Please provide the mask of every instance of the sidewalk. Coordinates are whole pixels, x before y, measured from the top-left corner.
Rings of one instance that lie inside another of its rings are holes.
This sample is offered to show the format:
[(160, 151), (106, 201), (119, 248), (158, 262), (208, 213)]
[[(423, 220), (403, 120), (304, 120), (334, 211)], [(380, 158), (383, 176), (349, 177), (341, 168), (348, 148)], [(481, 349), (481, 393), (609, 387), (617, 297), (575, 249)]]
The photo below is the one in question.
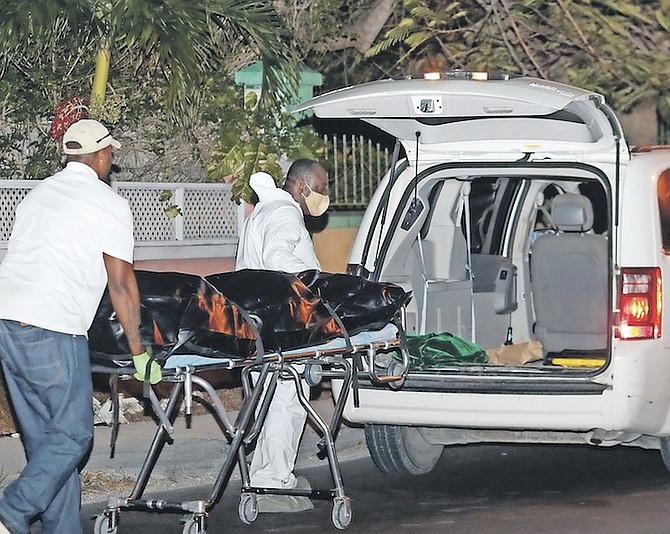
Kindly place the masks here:
[[(185, 417), (178, 417), (175, 423), (172, 444), (166, 443), (154, 469), (146, 491), (172, 489), (212, 484), (218, 475), (229, 447), (221, 430), (212, 415), (196, 415), (191, 418), (191, 426), (187, 428)], [(120, 425), (114, 458), (110, 458), (111, 427), (102, 425), (95, 426), (94, 443), (91, 454), (82, 472), (83, 502), (105, 501), (108, 495), (125, 496), (131, 491), (157, 428), (156, 422), (149, 420)], [(22, 444), (18, 436), (0, 437), (0, 489), (18, 476), (25, 463)], [(362, 428), (351, 428), (342, 423), (336, 441), (337, 456), (340, 461), (368, 455)], [(327, 469), (327, 460), (317, 458), (317, 444), (320, 437), (308, 423), (302, 440), (295, 470), (321, 464)], [(334, 403), (329, 391), (324, 391), (320, 398), (311, 402), (319, 414), (329, 423)], [(231, 478), (239, 478), (239, 472), (236, 467)], [(237, 413), (228, 413), (233, 421)]]

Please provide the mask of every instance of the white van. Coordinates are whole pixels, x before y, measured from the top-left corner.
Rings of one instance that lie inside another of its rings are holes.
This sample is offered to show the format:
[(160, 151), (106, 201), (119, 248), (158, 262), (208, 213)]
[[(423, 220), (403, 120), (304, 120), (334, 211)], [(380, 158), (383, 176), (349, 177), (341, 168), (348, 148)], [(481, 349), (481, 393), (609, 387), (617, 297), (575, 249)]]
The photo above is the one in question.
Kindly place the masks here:
[(298, 112), (310, 109), (320, 118), (358, 118), (394, 136), (401, 145), (391, 168), (369, 204), (350, 254), (350, 269), (374, 280), (395, 282), (414, 293), (405, 317), (408, 334), (450, 333), (486, 349), (501, 347), (511, 334), (514, 349), (540, 347), (538, 356), (499, 363), (458, 363), (411, 371), (399, 391), (360, 380), (360, 402), (346, 401), (345, 419), (365, 425), (368, 447), (378, 467), (385, 472), (424, 473), (431, 470), (447, 445), (483, 442), (552, 443), (585, 443), (600, 446), (627, 445), (660, 449), (665, 465), (670, 469), (670, 360), (669, 297), (662, 285), (670, 267), (670, 150), (657, 147), (631, 153), (617, 118), (600, 94), (544, 80), (509, 76), (489, 77), (461, 72), (427, 79), (384, 80), (338, 90), (316, 97), (298, 108)]

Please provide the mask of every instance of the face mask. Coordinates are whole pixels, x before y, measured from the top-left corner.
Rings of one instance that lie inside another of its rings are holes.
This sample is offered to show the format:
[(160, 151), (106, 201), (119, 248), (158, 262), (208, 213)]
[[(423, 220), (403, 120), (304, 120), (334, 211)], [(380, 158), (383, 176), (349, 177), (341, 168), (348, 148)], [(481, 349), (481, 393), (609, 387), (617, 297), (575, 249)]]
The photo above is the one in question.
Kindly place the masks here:
[(328, 195), (321, 194), (314, 191), (306, 184), (305, 184), (309, 191), (308, 196), (301, 193), (304, 199), (309, 214), (314, 217), (319, 217), (325, 213), (329, 206), (329, 199)]

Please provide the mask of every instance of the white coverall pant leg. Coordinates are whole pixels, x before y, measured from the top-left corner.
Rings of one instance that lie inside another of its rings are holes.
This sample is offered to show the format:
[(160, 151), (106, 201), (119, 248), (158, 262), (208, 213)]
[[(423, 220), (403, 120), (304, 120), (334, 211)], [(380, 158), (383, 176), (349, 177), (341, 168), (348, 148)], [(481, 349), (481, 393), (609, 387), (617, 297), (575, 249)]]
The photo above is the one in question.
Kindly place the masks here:
[[(251, 485), (258, 487), (295, 488), (297, 480), (293, 472), (300, 442), (306, 421), (307, 413), (300, 403), (298, 398), (294, 380), (279, 380), (265, 420), (258, 437), (250, 468)], [(299, 383), (305, 395), (309, 396), (309, 387), (302, 378)]]

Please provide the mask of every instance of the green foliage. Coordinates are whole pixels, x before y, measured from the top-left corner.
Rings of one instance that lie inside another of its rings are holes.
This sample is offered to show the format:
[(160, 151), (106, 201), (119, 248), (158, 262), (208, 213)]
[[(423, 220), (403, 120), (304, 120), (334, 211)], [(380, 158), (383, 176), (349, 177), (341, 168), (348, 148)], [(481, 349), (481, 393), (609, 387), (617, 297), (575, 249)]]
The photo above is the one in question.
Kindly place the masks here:
[(309, 128), (298, 128), (295, 123), (295, 119), (285, 112), (268, 113), (252, 106), (255, 102), (253, 94), (244, 101), (241, 88), (219, 81), (212, 84), (219, 96), (208, 105), (205, 115), (211, 117), (225, 113), (225, 119), (220, 120), (218, 137), (207, 169), (209, 180), (233, 182), (232, 195), (236, 202), (253, 200), (253, 194), (248, 181), (251, 174), (260, 171), (268, 172), (279, 183), (283, 177), (283, 171), (279, 161), (296, 159), (303, 157), (318, 159), (324, 154), (324, 146), (322, 140)]
[(50, 175), (61, 159), (55, 142), (43, 143), (45, 135), (38, 124), (14, 124), (0, 123), (0, 145), (3, 149), (0, 153), (0, 179), (24, 179), (32, 177), (43, 178)]
[(668, 105), (670, 101), (670, 64), (667, 60), (667, 51), (670, 46), (670, 3), (663, 1), (634, 2), (629, 0), (526, 0), (522, 2), (483, 2), (476, 0), (462, 0), (445, 5), (440, 0), (404, 0), (402, 4), (404, 16), (394, 23), (367, 53), (370, 58), (393, 54), (396, 59), (393, 70), (404, 74), (433, 69), (436, 64), (444, 70), (500, 70), (562, 81), (603, 93), (618, 110), (627, 111), (648, 98), (658, 98), (660, 111), (669, 122)]
[(397, 25), (386, 32), (383, 38), (365, 54), (369, 57), (374, 57), (382, 51), (388, 50), (395, 46), (402, 44), (406, 45), (412, 52), (435, 37), (439, 36), (446, 32), (450, 32), (459, 19), (465, 17), (467, 12), (460, 8), (459, 2), (453, 2), (446, 6), (436, 5), (433, 9), (428, 3), (421, 0), (405, 0), (403, 4), (407, 14)]
[(47, 101), (44, 94), (33, 94), (24, 86), (17, 86), (15, 77), (0, 78), (0, 147), (0, 179), (24, 179), (30, 177), (42, 178), (49, 174), (58, 163), (60, 159), (56, 143), (48, 137), (49, 125), (44, 115), (34, 114), (32, 105), (45, 106)]
[[(316, 0), (310, 3), (239, 0), (44, 0), (37, 2), (2, 0), (0, 7), (0, 141), (4, 149), (0, 157), (0, 177), (42, 177), (58, 164), (59, 156), (55, 142), (48, 137), (48, 123), (56, 103), (76, 95), (88, 96), (97, 52), (104, 43), (113, 51), (106, 105), (93, 111), (98, 118), (129, 131), (150, 120), (155, 129), (143, 132), (160, 149), (162, 139), (204, 123), (215, 123), (220, 132), (208, 172), (211, 180), (234, 179), (235, 198), (249, 198), (248, 175), (257, 170), (266, 170), (280, 179), (279, 161), (300, 156), (320, 158), (321, 140), (296, 125), (281, 109), (298, 82), (302, 58), (325, 75), (325, 87), (337, 87), (383, 77), (439, 69), (501, 70), (568, 82), (600, 92), (618, 109), (626, 112), (647, 99), (657, 99), (659, 112), (670, 122), (670, 62), (666, 61), (670, 43), (670, 2), (663, 0), (525, 0), (514, 2), (399, 0), (384, 32), (366, 56), (351, 46), (329, 52), (328, 43), (357, 39), (356, 26), (374, 7), (377, 0)], [(259, 58), (263, 61), (263, 90), (257, 108), (253, 103), (241, 104), (241, 90), (224, 81), (237, 69)]]
[[(163, 78), (168, 84), (164, 95), (167, 114), (172, 121), (183, 127), (198, 115), (193, 110), (203, 99), (201, 92), (204, 80), (221, 67), (231, 44), (245, 42), (249, 52), (266, 62), (264, 98), (260, 106), (279, 108), (286, 91), (295, 87), (299, 79), (300, 63), (297, 48), (291, 41), (290, 33), (270, 2), (253, 0), (210, 0), (206, 2), (189, 0), (148, 1), (144, 0), (45, 0), (38, 2), (26, 2), (22, 0), (4, 0), (0, 4), (0, 78), (10, 66), (30, 77), (50, 74), (55, 89), (83, 65), (87, 76), (91, 75), (96, 53), (103, 44), (111, 49), (116, 68), (140, 77), (147, 76)], [(56, 63), (62, 73), (52, 70)], [(221, 28), (212, 21), (219, 21)]]
[(213, 19), (226, 35), (233, 34), (236, 42), (252, 43), (251, 49), (256, 57), (260, 57), (263, 63), (263, 91), (258, 107), (272, 113), (278, 113), (285, 104), (286, 96), (294, 93), (299, 83), (302, 63), (300, 48), (290, 29), (279, 16), (272, 2), (253, 0), (218, 0), (209, 4)]
[[(55, 143), (48, 136), (48, 127), (34, 128), (49, 122), (55, 106), (61, 101), (76, 96), (88, 97), (98, 49), (105, 46), (111, 50), (110, 81), (106, 101), (89, 103), (89, 115), (122, 128), (131, 128), (145, 120), (158, 120), (163, 128), (157, 135), (167, 138), (176, 131), (188, 131), (200, 122), (202, 108), (212, 97), (207, 91), (208, 80), (214, 75), (230, 76), (238, 54), (251, 60), (260, 58), (265, 64), (261, 108), (272, 114), (281, 108), (286, 94), (292, 94), (300, 74), (299, 49), (270, 1), (246, 0), (150, 0), (42, 0), (38, 2), (19, 0), (2, 0), (0, 6), (0, 138), (7, 149), (0, 165), (0, 177), (41, 177), (27, 173), (56, 166), (58, 158)], [(21, 138), (31, 134), (29, 149)]]
[(159, 193), (158, 201), (164, 204), (164, 212), (166, 216), (173, 219), (177, 217), (182, 215), (181, 208), (172, 202), (173, 194), (173, 190), (164, 190)]
[(410, 18), (403, 18), (397, 25), (386, 32), (385, 37), (382, 41), (378, 43), (369, 50), (366, 55), (370, 56), (374, 56), (384, 51), (388, 50), (401, 43), (405, 42), (407, 38), (413, 35), (417, 28), (417, 21)]

